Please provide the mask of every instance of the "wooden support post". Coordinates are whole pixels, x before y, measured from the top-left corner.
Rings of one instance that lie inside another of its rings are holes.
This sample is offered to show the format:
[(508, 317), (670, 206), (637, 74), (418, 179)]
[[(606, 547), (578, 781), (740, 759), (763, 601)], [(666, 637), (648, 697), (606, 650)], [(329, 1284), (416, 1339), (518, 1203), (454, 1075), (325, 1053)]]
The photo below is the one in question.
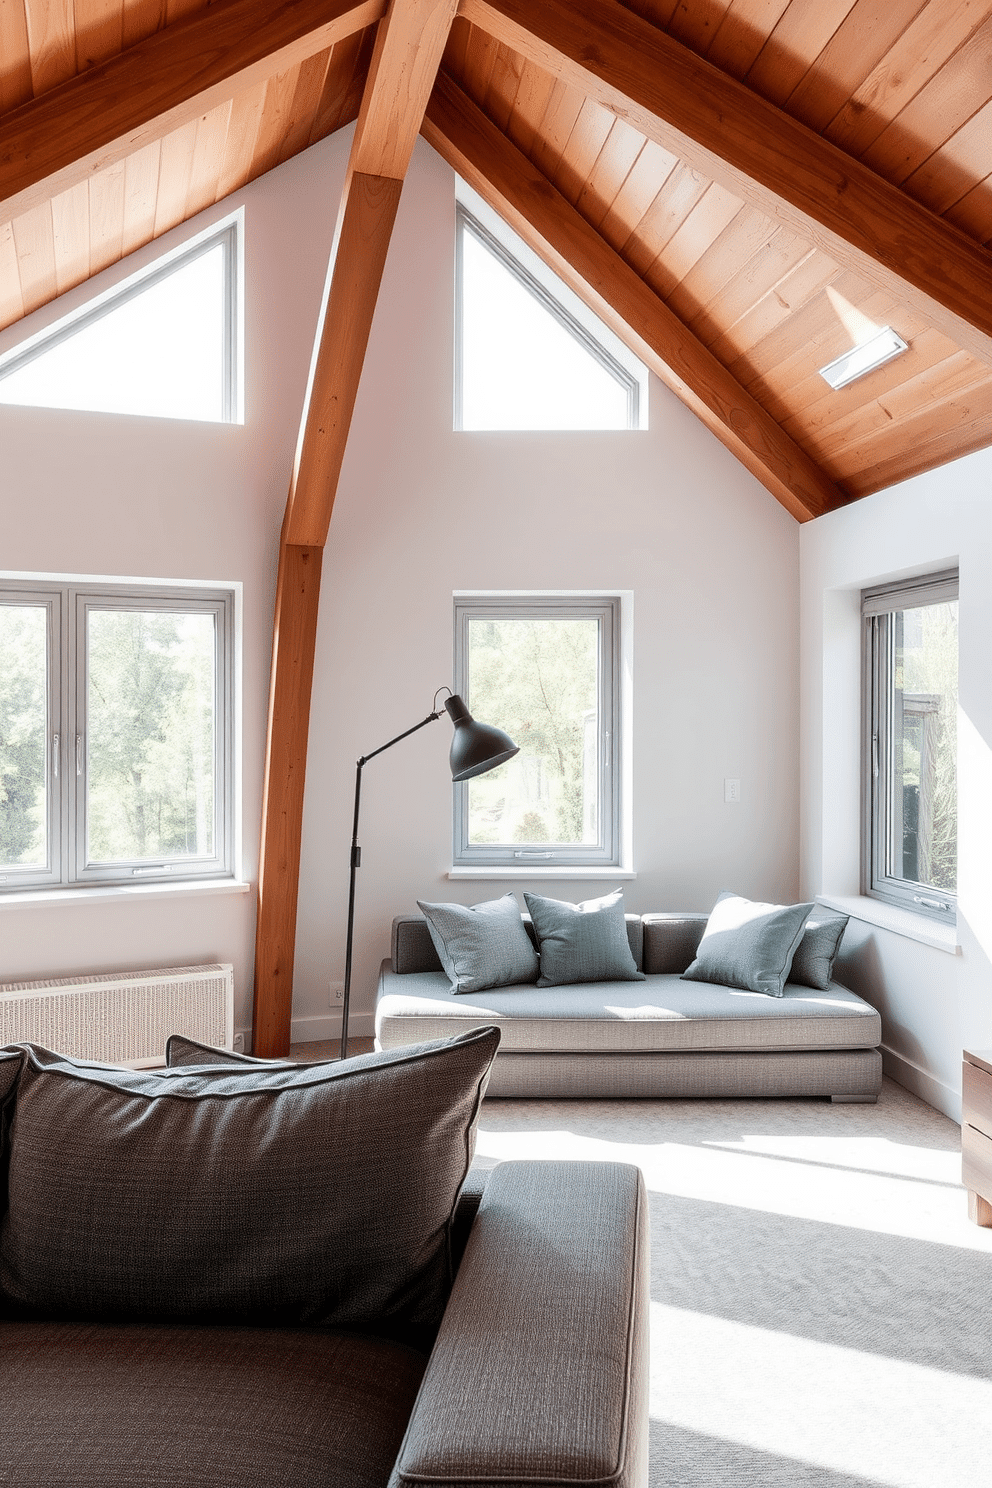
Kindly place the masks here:
[(404, 178), (457, 6), (457, 0), (393, 0), (378, 33), (349, 162), (282, 535), (276, 600), (259, 875), (259, 904), (256, 928), (253, 1051), (263, 1057), (284, 1057), (289, 1048), (308, 725), (316, 639), (321, 553), (326, 540), (381, 279)]

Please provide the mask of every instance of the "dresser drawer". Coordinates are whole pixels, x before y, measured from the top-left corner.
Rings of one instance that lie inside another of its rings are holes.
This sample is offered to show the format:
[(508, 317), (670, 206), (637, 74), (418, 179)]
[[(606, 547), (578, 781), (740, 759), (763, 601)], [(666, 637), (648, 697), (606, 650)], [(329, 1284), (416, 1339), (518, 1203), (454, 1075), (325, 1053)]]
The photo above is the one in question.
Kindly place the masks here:
[(979, 1194), (988, 1200), (992, 1200), (992, 1139), (966, 1123), (962, 1128), (962, 1182), (965, 1188)]
[(963, 1064), (962, 1103), (962, 1121), (992, 1137), (992, 1075), (986, 1070), (965, 1060)]

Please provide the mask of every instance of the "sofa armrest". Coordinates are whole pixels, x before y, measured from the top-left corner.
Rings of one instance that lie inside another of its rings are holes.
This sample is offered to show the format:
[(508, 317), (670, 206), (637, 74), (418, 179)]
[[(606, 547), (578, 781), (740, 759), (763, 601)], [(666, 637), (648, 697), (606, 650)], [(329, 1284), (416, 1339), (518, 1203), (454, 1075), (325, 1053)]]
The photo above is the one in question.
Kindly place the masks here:
[(602, 1484), (641, 1488), (647, 1481), (649, 1279), (647, 1205), (643, 1179), (637, 1167), (617, 1163), (524, 1161), (500, 1164), (490, 1175), (393, 1474), (390, 1488), (413, 1488), (442, 1483), (448, 1488)]

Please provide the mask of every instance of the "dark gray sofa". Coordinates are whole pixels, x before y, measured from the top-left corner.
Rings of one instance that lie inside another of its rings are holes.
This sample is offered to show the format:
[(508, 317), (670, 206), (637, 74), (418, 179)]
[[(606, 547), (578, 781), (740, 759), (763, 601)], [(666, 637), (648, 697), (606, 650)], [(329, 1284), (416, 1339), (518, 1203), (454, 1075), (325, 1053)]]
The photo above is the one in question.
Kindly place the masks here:
[(694, 957), (709, 917), (700, 913), (627, 914), (628, 943), (645, 980), (590, 983), (542, 988), (528, 983), (475, 993), (453, 993), (422, 916), (402, 915), (393, 921), (391, 958), (381, 968), (376, 1011), (376, 1045), (388, 1050), (422, 1038), (438, 1038), (480, 1024), (496, 1024), (501, 1029), (501, 1043), (487, 1090), (490, 1097), (824, 1097), (843, 1102), (874, 1102), (882, 1085), (881, 1024), (878, 1011), (849, 989), (833, 981), (825, 991), (788, 983), (781, 998), (680, 978)]
[[(494, 1043), (480, 1055), (459, 1038), (456, 1077), (442, 1045), (303, 1070), (244, 1060), (253, 1089), (230, 1066), (187, 1067), (219, 1056), (181, 1041), (179, 1070), (115, 1071), (15, 1049), (0, 1051), (0, 1103), (11, 1193), (0, 1231), (0, 1483), (27, 1488), (291, 1488), (581, 1484), (643, 1488), (647, 1480), (647, 1201), (640, 1171), (625, 1164), (515, 1162), (466, 1177), (474, 1124)], [(335, 1243), (332, 1212), (325, 1245), (343, 1249), (359, 1292), (363, 1252), (395, 1270), (397, 1236), (411, 1241), (398, 1204), (455, 1179), (442, 1234), (427, 1226), (411, 1273), (376, 1317), (349, 1313), (338, 1256), (327, 1248), (325, 1269), (335, 1277), (309, 1322), (280, 1290), (281, 1271), (300, 1267), (293, 1244), (309, 1241), (324, 1209), (352, 1215)], [(245, 1255), (277, 1269), (240, 1315), (216, 1273), (223, 1254), (246, 1293)], [(376, 1189), (375, 1143), (388, 1135), (398, 1159), (391, 1185), (411, 1181), (393, 1211)], [(321, 1198), (337, 1160), (327, 1143), (366, 1153), (364, 1174)], [(421, 1177), (417, 1143), (427, 1155), (443, 1147), (452, 1160)], [(202, 1188), (198, 1165), (211, 1150), (224, 1164)], [(93, 1224), (93, 1194), (104, 1211), (123, 1196), (124, 1208)], [(229, 1140), (238, 1133), (254, 1140), (233, 1163)], [(352, 1231), (363, 1206), (377, 1235)], [(89, 1281), (94, 1275), (115, 1291), (110, 1306)], [(445, 1112), (460, 1100), (464, 1115), (447, 1131)], [(266, 1215), (274, 1224), (275, 1252), (262, 1236)], [(194, 1164), (173, 1140), (186, 1129)], [(237, 1234), (213, 1245), (233, 1214)], [(347, 1327), (321, 1320), (320, 1311), (352, 1319)], [(260, 1233), (242, 1248), (236, 1237), (254, 1226)], [(439, 1319), (423, 1313), (423, 1276), (429, 1301)], [(142, 1307), (139, 1294), (174, 1300)], [(205, 1266), (211, 1294), (195, 1289)]]

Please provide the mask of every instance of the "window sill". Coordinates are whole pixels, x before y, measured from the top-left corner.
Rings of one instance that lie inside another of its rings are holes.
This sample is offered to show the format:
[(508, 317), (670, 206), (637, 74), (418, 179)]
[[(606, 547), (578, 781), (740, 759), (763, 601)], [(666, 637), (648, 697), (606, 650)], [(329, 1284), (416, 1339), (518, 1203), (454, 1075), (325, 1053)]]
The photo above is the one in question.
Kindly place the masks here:
[(447, 879), (502, 880), (520, 881), (527, 880), (632, 880), (637, 877), (635, 871), (613, 866), (604, 867), (582, 866), (522, 866), (452, 867), (447, 874)]
[(956, 926), (941, 923), (928, 917), (864, 895), (852, 896), (817, 894), (817, 903), (849, 915), (854, 919), (922, 943), (949, 954), (956, 955), (960, 953)]
[(192, 895), (247, 894), (253, 886), (248, 882), (231, 879), (220, 879), (170, 883), (94, 886), (75, 888), (41, 888), (19, 891), (9, 891), (0, 895), (0, 909), (33, 906), (47, 906), (94, 901), (181, 897)]

